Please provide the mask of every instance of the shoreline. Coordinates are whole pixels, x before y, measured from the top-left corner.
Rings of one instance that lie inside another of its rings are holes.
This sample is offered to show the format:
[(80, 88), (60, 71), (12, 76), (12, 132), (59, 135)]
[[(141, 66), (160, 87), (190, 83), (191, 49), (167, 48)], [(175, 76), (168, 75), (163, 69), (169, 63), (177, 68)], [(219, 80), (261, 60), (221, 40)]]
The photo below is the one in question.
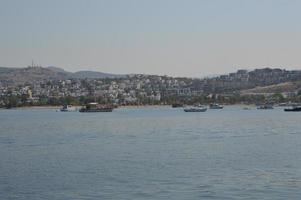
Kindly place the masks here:
[[(118, 108), (133, 109), (152, 108), (168, 108), (168, 107), (172, 108), (172, 105), (122, 105), (117, 107)], [(60, 106), (25, 106), (23, 107), (17, 107), (8, 109), (4, 108), (0, 108), (0, 110), (11, 110), (9, 109), (16, 110), (22, 110), (39, 109), (49, 109), (58, 110), (62, 107)], [(225, 107), (232, 106), (249, 107), (257, 107), (253, 104), (249, 105), (243, 104), (232, 104), (230, 105), (222, 105)], [(73, 106), (74, 108), (79, 109), (83, 106)], [(207, 106), (209, 105), (204, 105)]]
[[(9, 109), (16, 110), (20, 110), (37, 109), (59, 109), (63, 106), (25, 106), (21, 107), (15, 107), (8, 109), (4, 108), (0, 108), (0, 109), (7, 110), (11, 110)], [(152, 108), (167, 107), (171, 107), (171, 105), (127, 105), (125, 106), (119, 106), (116, 108)], [(83, 106), (73, 106), (74, 108), (79, 109)]]

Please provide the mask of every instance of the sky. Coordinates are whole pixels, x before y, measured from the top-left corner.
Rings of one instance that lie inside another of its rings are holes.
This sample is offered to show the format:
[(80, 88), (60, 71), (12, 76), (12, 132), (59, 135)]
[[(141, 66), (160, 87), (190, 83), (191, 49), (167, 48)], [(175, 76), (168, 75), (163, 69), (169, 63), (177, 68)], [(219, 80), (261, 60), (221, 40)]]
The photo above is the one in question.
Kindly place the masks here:
[(25, 67), (31, 64), (32, 60), (43, 66), (54, 66), (63, 68), (68, 71), (91, 70), (120, 74), (137, 73), (193, 77), (197, 77), (234, 72), (238, 69), (250, 69), (266, 67), (277, 67), (289, 69), (301, 69), (301, 23), (301, 1), (295, 0), (131, 0), (0, 0), (0, 66), (13, 67)]

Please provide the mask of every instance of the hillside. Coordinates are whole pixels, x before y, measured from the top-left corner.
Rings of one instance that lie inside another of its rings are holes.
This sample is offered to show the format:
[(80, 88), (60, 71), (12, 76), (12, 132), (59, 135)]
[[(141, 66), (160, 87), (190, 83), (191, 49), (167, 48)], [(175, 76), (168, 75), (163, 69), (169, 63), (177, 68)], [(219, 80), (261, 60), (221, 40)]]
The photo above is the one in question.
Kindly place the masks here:
[(46, 68), (38, 67), (17, 68), (9, 68), (1, 67), (0, 70), (0, 81), (8, 85), (20, 85), (29, 82), (46, 80), (65, 79), (67, 74), (63, 73), (54, 71)]
[(301, 89), (301, 81), (297, 81), (293, 82), (287, 82), (273, 85), (261, 87), (256, 87), (252, 89), (244, 90), (241, 91), (241, 93), (242, 95), (247, 94), (270, 93), (278, 93), (289, 92), (293, 92), (297, 91)]
[(120, 75), (105, 73), (101, 72), (89, 71), (77, 71), (79, 72), (71, 73), (69, 76), (72, 78), (84, 79), (86, 78), (93, 79), (110, 78), (116, 78), (125, 77), (125, 75)]
[[(196, 93), (202, 93), (207, 94), (214, 93), (218, 94), (223, 93), (232, 93), (241, 91), (241, 93), (269, 93), (286, 91), (287, 92), (299, 90), (301, 78), (301, 70), (288, 70), (276, 68), (263, 68), (261, 69), (256, 69), (251, 71), (243, 70), (238, 70), (237, 72), (210, 78), (199, 79), (187, 78), (180, 78), (168, 77), (168, 82), (160, 83), (162, 82), (158, 81), (147, 87), (153, 88), (157, 88), (173, 90), (181, 90), (183, 89), (193, 91)], [(100, 79), (109, 78), (113, 79), (124, 78), (131, 80), (133, 76), (127, 75), (119, 75), (93, 71), (87, 71), (69, 72), (57, 67), (49, 67), (45, 68), (41, 67), (11, 68), (0, 67), (0, 84), (7, 87), (22, 85), (29, 83), (45, 82), (53, 80), (82, 79)], [(143, 81), (147, 82), (153, 76), (145, 75), (140, 78), (139, 82)], [(164, 79), (164, 76), (154, 76), (161, 80)]]
[(66, 71), (60, 68), (54, 67), (49, 67), (45, 68), (41, 67), (14, 68), (0, 67), (0, 82), (5, 85), (14, 86), (21, 85), (27, 83), (38, 82), (44, 80), (55, 80), (78, 79), (89, 79), (112, 78), (117, 78), (127, 76), (125, 75), (118, 75), (99, 72), (91, 71), (79, 71), (74, 73)]

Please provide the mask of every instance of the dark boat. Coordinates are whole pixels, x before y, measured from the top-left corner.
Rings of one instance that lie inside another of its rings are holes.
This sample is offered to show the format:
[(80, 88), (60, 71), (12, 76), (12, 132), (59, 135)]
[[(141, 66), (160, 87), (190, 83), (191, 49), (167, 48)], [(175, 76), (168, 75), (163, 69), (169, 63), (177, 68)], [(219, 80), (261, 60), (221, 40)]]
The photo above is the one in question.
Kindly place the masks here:
[(61, 109), (60, 107), (60, 111), (63, 112), (72, 112), (76, 111), (76, 108), (72, 107), (72, 105), (63, 105)]
[(285, 108), (284, 111), (289, 112), (297, 112), (301, 111), (301, 106), (294, 106), (291, 108)]
[(219, 105), (220, 104), (212, 103), (214, 104), (210, 104), (209, 108), (212, 109), (223, 109), (223, 106)]
[(265, 105), (261, 105), (256, 108), (259, 109), (263, 109), (264, 110), (269, 109), (273, 109), (273, 105), (271, 104), (263, 104)]
[(196, 106), (185, 108), (184, 109), (185, 112), (203, 112), (207, 111), (207, 108), (203, 106), (199, 105), (200, 106)]
[(105, 105), (101, 105), (97, 103), (90, 103), (88, 104), (79, 110), (79, 112), (112, 112), (114, 108), (113, 106)]
[(176, 108), (183, 107), (183, 104), (179, 103), (174, 103), (173, 105), (172, 103), (172, 108)]

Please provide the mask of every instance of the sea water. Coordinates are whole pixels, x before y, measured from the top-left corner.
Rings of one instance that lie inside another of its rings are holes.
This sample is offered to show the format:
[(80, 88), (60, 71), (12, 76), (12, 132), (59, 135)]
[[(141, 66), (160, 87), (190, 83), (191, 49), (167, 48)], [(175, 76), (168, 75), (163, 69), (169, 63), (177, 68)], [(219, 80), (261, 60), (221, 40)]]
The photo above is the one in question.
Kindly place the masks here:
[(220, 110), (209, 110), (203, 113), (186, 113), (180, 108), (173, 109), (168, 107), (146, 108), (119, 108), (110, 113), (56, 112), (52, 109), (0, 110), (0, 199), (33, 200), (39, 199), (52, 200), (79, 199), (126, 199), (130, 200), (141, 199), (177, 199), (181, 200), (194, 199), (301, 199), (301, 112), (284, 112), (282, 108), (271, 110), (244, 110), (238, 106), (230, 106)]

